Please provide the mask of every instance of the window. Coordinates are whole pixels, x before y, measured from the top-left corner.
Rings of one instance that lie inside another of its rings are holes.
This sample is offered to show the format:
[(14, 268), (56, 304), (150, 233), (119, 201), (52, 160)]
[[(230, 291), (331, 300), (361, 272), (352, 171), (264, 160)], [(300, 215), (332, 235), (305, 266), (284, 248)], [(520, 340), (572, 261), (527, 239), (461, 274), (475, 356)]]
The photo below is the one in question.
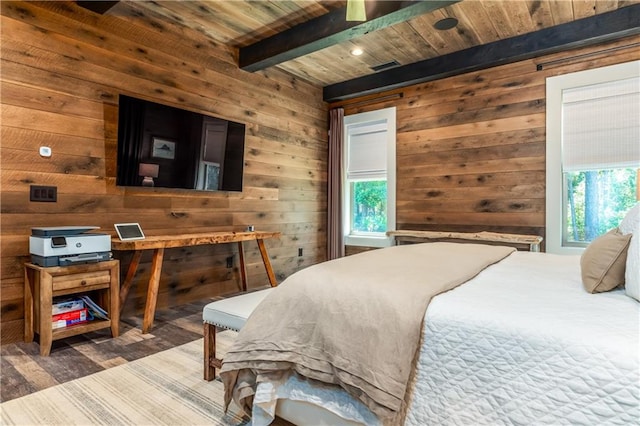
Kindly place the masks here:
[(389, 246), (392, 240), (386, 236), (386, 231), (395, 229), (395, 139), (396, 135), (395, 108), (388, 108), (382, 110), (346, 116), (344, 120), (345, 149), (344, 156), (343, 188), (344, 204), (343, 218), (346, 245), (361, 245), (375, 247)]
[(547, 251), (557, 253), (577, 253), (592, 240), (619, 224), (624, 215), (636, 202), (637, 175), (636, 170), (640, 165), (640, 61), (547, 78)]

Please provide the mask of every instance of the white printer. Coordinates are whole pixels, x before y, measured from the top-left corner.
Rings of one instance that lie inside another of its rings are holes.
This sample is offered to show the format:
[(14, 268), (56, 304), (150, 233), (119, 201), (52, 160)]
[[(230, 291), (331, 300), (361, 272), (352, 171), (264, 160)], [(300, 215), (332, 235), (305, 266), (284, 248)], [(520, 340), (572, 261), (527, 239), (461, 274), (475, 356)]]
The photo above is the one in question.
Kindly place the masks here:
[(43, 267), (64, 266), (110, 260), (111, 256), (111, 235), (87, 232), (100, 228), (93, 226), (69, 226), (67, 227), (48, 227), (32, 228), (32, 234), (29, 240), (31, 259), (32, 263)]

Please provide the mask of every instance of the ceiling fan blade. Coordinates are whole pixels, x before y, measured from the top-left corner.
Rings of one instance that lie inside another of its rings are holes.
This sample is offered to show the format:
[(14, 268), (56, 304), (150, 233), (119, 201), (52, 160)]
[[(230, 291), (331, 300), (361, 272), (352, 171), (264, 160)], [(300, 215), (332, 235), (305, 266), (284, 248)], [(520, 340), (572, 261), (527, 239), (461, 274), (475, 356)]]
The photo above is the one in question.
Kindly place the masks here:
[(347, 0), (346, 15), (346, 21), (366, 21), (365, 0)]

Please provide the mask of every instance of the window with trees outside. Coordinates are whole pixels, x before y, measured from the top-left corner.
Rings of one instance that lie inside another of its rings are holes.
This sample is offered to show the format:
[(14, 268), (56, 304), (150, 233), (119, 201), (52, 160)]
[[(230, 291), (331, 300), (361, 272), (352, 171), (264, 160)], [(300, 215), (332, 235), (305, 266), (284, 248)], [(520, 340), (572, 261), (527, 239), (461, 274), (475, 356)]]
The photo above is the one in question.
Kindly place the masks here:
[(343, 176), (345, 240), (345, 245), (362, 245), (377, 247), (390, 245), (390, 240), (386, 235), (386, 231), (395, 229), (395, 108), (345, 116), (345, 132), (344, 172)]
[(640, 61), (549, 78), (547, 84), (547, 252), (571, 252), (586, 247), (590, 241), (618, 225), (626, 213), (636, 202), (637, 170), (640, 165)]

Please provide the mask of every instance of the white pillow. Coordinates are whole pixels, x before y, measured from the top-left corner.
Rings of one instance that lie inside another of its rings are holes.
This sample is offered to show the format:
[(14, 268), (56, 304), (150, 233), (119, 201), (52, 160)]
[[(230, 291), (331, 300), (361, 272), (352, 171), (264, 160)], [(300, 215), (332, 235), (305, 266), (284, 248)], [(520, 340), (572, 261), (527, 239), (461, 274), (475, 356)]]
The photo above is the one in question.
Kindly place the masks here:
[(627, 255), (625, 277), (625, 290), (627, 295), (639, 301), (640, 301), (640, 203), (637, 203), (626, 215), (618, 227), (620, 232), (624, 235), (631, 233), (633, 234), (628, 248)]

